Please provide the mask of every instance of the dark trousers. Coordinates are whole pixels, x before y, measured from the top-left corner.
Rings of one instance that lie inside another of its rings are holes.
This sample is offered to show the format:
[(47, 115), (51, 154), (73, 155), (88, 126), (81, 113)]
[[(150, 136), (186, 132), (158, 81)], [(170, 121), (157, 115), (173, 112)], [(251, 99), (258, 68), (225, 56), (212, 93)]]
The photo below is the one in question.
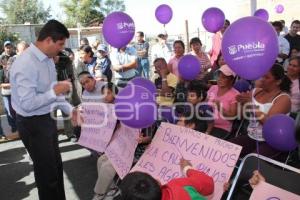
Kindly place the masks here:
[(20, 136), (24, 144), (32, 159), (33, 163), (35, 179), (38, 190), (39, 198), (41, 200), (65, 200), (64, 184), (63, 179), (63, 169), (61, 157), (58, 145), (58, 140), (57, 129), (55, 121), (50, 117), (50, 114), (45, 114), (45, 115), (29, 117), (23, 117), (17, 114), (17, 124)]

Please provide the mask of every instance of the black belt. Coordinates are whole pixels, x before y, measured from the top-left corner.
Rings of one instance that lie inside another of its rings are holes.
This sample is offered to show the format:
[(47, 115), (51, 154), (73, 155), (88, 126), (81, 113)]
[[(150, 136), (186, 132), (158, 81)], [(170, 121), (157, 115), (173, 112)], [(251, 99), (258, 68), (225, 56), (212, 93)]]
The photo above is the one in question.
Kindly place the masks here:
[(45, 114), (41, 115), (26, 116), (23, 116), (17, 113), (17, 117), (23, 118), (26, 119), (32, 119), (44, 117), (50, 117), (51, 116), (50, 113)]

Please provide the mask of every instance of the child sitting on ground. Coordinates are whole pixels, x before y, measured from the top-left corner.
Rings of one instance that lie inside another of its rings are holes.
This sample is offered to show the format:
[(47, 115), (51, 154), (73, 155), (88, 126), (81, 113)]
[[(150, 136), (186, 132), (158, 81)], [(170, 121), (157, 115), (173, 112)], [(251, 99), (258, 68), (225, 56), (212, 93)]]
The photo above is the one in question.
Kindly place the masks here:
[(160, 185), (160, 183), (148, 174), (141, 172), (136, 172), (130, 173), (125, 176), (120, 186), (121, 193), (119, 197), (118, 195), (118, 200), (202, 200), (206, 199), (205, 196), (212, 194), (214, 190), (214, 183), (212, 178), (204, 173), (193, 169), (190, 162), (182, 158), (180, 164), (183, 174), (187, 177), (181, 178), (177, 178), (172, 180), (164, 185)]
[(206, 101), (207, 94), (205, 88), (202, 84), (193, 84), (191, 83), (188, 88), (187, 98), (187, 102), (190, 104), (188, 110), (193, 110), (192, 114), (195, 115), (198, 121), (197, 126), (195, 130), (205, 133), (210, 134), (214, 126), (213, 111), (213, 109)]

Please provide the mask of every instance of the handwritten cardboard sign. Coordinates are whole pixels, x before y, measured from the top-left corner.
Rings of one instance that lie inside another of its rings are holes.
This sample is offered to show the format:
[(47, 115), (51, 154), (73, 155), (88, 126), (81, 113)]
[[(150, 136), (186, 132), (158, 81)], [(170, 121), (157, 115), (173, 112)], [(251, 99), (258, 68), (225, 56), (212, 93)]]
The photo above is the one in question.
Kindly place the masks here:
[(138, 144), (137, 139), (139, 135), (139, 131), (138, 129), (134, 129), (126, 126), (121, 123), (119, 128), (115, 131), (114, 135), (110, 143), (105, 151), (105, 153), (108, 158), (112, 164), (117, 173), (121, 179), (129, 172), (132, 166), (134, 157), (134, 153), (136, 148)]
[(256, 187), (255, 187), (250, 197), (250, 200), (300, 200), (300, 196), (297, 195), (293, 193), (289, 192), (285, 190), (272, 185), (266, 182), (261, 181)]
[(228, 181), (239, 157), (242, 147), (197, 131), (190, 129), (166, 123), (162, 123), (155, 135), (149, 147), (132, 170), (133, 171), (140, 171), (145, 172), (151, 175), (155, 178), (159, 180), (164, 184), (175, 178), (182, 177), (182, 173), (180, 169), (179, 162), (181, 157), (191, 161), (194, 168), (204, 172), (213, 178), (215, 183), (215, 190), (213, 195), (209, 196), (208, 199), (219, 200), (223, 193), (223, 184)]
[(90, 149), (92, 149), (98, 152), (104, 152), (113, 134), (116, 124), (117, 120), (114, 114), (114, 104), (96, 103), (83, 103), (82, 107), (83, 111), (83, 123), (81, 126), (81, 135), (79, 140), (79, 144)]

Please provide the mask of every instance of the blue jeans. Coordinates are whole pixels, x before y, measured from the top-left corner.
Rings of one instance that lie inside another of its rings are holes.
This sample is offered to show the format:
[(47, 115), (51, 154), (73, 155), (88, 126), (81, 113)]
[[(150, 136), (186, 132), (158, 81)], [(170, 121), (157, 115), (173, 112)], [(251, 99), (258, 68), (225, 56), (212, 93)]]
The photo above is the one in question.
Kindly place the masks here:
[(5, 136), (3, 131), (1, 123), (1, 118), (0, 120), (0, 137)]
[(138, 76), (142, 76), (147, 79), (149, 79), (149, 74), (150, 66), (148, 58), (137, 58), (137, 62), (138, 68), (137, 66)]
[(16, 132), (17, 131), (16, 120), (16, 114), (12, 107), (11, 102), (11, 97), (10, 95), (8, 96), (3, 96), (3, 103), (5, 108), (5, 112), (7, 116), (8, 124), (10, 125), (11, 129), (12, 132)]

